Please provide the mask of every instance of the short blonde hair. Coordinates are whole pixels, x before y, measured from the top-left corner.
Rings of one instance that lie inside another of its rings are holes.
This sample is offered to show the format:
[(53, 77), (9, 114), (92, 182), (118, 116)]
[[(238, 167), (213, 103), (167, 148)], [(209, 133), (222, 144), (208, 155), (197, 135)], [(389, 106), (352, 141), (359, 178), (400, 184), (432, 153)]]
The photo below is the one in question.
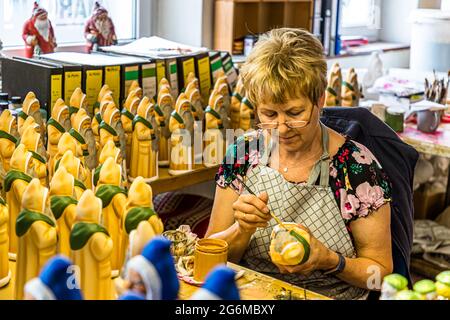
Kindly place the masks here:
[(248, 99), (256, 105), (260, 103), (270, 103), (281, 104), (286, 103), (288, 99), (292, 99), (304, 97), (308, 98), (313, 104), (317, 104), (325, 91), (327, 83), (327, 66), (321, 42), (307, 31), (302, 29), (288, 28), (273, 29), (262, 36), (249, 56), (246, 63), (241, 67), (241, 75)]

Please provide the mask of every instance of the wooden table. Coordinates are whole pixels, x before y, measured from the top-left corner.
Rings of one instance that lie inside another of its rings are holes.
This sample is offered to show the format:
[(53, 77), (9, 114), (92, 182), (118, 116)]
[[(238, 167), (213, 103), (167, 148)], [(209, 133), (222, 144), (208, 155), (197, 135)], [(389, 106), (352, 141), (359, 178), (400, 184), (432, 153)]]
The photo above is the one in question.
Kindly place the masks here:
[[(414, 147), (418, 152), (430, 155), (450, 158), (450, 124), (441, 124), (436, 132), (432, 133), (425, 133), (418, 130), (416, 124), (407, 124), (405, 127), (404, 132), (398, 134), (401, 139), (406, 143)], [(445, 201), (445, 205), (450, 206), (450, 169), (449, 171)]]
[(218, 170), (218, 166), (210, 168), (208, 168), (202, 165), (198, 165), (194, 171), (182, 175), (176, 176), (171, 176), (168, 172), (168, 168), (159, 168), (159, 179), (155, 181), (150, 183), (153, 190), (154, 195), (167, 192), (173, 191), (201, 183), (213, 180)]
[[(253, 271), (230, 263), (227, 265), (237, 271), (244, 270), (244, 274), (237, 282), (241, 295), (241, 300), (306, 300), (329, 300), (329, 298), (284, 282)], [(10, 267), (12, 271), (12, 279), (8, 286), (0, 289), (0, 300), (13, 300), (14, 294), (15, 262), (10, 262)], [(179, 298), (182, 300), (188, 300), (199, 287), (188, 284), (183, 281), (180, 281), (180, 289)]]

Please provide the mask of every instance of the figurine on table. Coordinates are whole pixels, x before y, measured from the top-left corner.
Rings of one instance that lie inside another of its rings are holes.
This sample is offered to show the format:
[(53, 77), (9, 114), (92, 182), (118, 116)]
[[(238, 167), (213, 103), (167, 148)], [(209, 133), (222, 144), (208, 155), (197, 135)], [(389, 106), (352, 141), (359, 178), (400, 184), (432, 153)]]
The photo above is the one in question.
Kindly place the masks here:
[(11, 260), (15, 260), (16, 258), (18, 240), (15, 231), (15, 222), (21, 210), (23, 193), (30, 182), (31, 182), (32, 178), (30, 174), (32, 169), (31, 153), (27, 152), (24, 145), (20, 144), (15, 150), (11, 158), (10, 165), (10, 169), (7, 174), (4, 181), (4, 191), (6, 194), (6, 201), (8, 205), (9, 227), (8, 226), (9, 242), (9, 256)]
[(186, 127), (185, 123), (179, 112), (179, 108), (175, 109), (170, 116), (169, 129), (171, 133), (170, 141), (169, 156), (169, 174), (174, 175), (178, 175), (183, 174), (187, 172), (192, 171), (192, 158), (193, 154), (191, 141), (192, 137)]
[(139, 90), (131, 90), (123, 106), (121, 113), (121, 119), (126, 138), (126, 155), (127, 165), (131, 164), (131, 145), (133, 130), (133, 122), (135, 115), (136, 117), (138, 107), (140, 102), (139, 94)]
[(9, 258), (8, 254), (9, 248), (8, 225), (8, 210), (7, 205), (3, 198), (0, 197), (0, 288), (1, 288), (9, 284), (11, 277), (11, 271), (9, 265)]
[(91, 190), (86, 190), (81, 197), (78, 203), (77, 208), (76, 222), (72, 228), (70, 237), (71, 253), (71, 257), (74, 264), (80, 268), (80, 286), (86, 300), (112, 300), (111, 263), (111, 256), (113, 249), (113, 242), (107, 230), (100, 223), (102, 208), (102, 201), (96, 197)]
[(96, 51), (98, 47), (109, 46), (117, 44), (117, 39), (113, 22), (111, 18), (109, 17), (108, 12), (105, 8), (101, 6), (99, 2), (95, 2), (94, 8), (91, 16), (86, 22), (84, 32), (85, 37), (87, 41), (86, 49), (89, 54), (92, 51)]
[(123, 235), (122, 236), (123, 230), (121, 226), (122, 217), (124, 213), (127, 200), (127, 191), (121, 187), (122, 179), (121, 166), (116, 163), (114, 158), (111, 157), (106, 160), (101, 169), (97, 188), (95, 193), (96, 197), (102, 200), (102, 223), (107, 230), (113, 242), (113, 250), (111, 254), (111, 260), (112, 276), (117, 277), (122, 266), (123, 262), (123, 256), (121, 247)]
[(53, 53), (57, 45), (53, 28), (48, 16), (48, 12), (44, 8), (40, 7), (38, 3), (34, 1), (34, 6), (31, 18), (26, 21), (23, 27), (22, 37), (26, 45), (25, 52), (26, 57), (31, 58), (35, 54), (42, 54)]
[(155, 110), (160, 117), (161, 113), (164, 118), (164, 122), (160, 121), (159, 152), (159, 166), (169, 166), (169, 143), (171, 132), (170, 134), (169, 125), (170, 117), (174, 109), (174, 100), (170, 92), (171, 91), (169, 86), (161, 85), (159, 93), (158, 92), (157, 106), (155, 106)]
[(32, 166), (32, 175), (34, 178), (38, 178), (43, 186), (47, 186), (47, 172), (48, 174), (47, 166), (46, 151), (42, 143), (41, 136), (31, 125), (30, 127), (26, 128), (23, 134), (21, 139), (21, 143), (25, 146), (26, 150), (32, 154), (32, 160), (31, 158)]
[(73, 118), (74, 114), (75, 114), (81, 109), (85, 109), (85, 111), (89, 114), (88, 106), (86, 96), (80, 88), (76, 88), (72, 95), (70, 99), (69, 106), (69, 111), (71, 119)]
[(40, 273), (39, 277), (37, 277), (29, 281), (25, 286), (25, 300), (62, 300), (66, 301), (71, 300), (83, 300), (82, 294), (79, 288), (76, 277), (73, 276), (72, 262), (63, 256), (56, 256), (49, 260)]
[(342, 91), (341, 95), (342, 101), (342, 106), (347, 107), (355, 107), (359, 106), (359, 102), (361, 97), (361, 89), (358, 81), (358, 77), (356, 72), (354, 68), (350, 68), (349, 72), (348, 72), (346, 80), (342, 82)]
[(122, 187), (126, 188), (128, 185), (127, 181), (125, 165), (119, 148), (117, 148), (112, 140), (109, 140), (103, 148), (98, 160), (99, 164), (93, 172), (93, 179), (92, 183), (95, 188), (98, 183), (100, 177), (100, 173), (103, 166), (107, 159), (111, 157), (115, 160), (116, 164), (120, 165), (122, 168)]
[(147, 182), (155, 181), (158, 177), (158, 148), (154, 124), (152, 125), (153, 110), (154, 106), (147, 97), (144, 97), (141, 102), (138, 108), (137, 114), (133, 121), (132, 152), (130, 168), (130, 181), (131, 181), (141, 175)]
[(198, 79), (196, 78), (195, 77), (193, 73), (190, 73), (190, 77), (187, 78), (191, 80), (186, 87), (186, 95), (189, 100), (191, 103), (194, 109), (194, 115), (195, 121), (199, 121), (203, 122), (204, 118), (204, 109), (202, 99), (199, 88), (198, 87)]
[(40, 271), (47, 261), (56, 254), (57, 246), (57, 235), (56, 224), (49, 210), (48, 193), (48, 189), (42, 186), (38, 179), (33, 179), (24, 191), (22, 201), (22, 210), (17, 219), (15, 225), (15, 231), (18, 238), (18, 248), (16, 269), (15, 290), (15, 300), (22, 300), (24, 296), (24, 286), (30, 280), (38, 276)]
[(2, 189), (3, 187), (3, 182), (7, 173), (10, 168), (10, 160), (14, 151), (16, 147), (17, 140), (19, 136), (17, 129), (17, 124), (16, 117), (13, 116), (9, 110), (4, 110), (0, 116), (0, 175), (0, 181)]
[(126, 277), (128, 289), (140, 294), (145, 295), (146, 300), (173, 300), (177, 299), (179, 288), (180, 287), (172, 257), (170, 250), (171, 242), (163, 237), (155, 237), (146, 245), (141, 254), (134, 257), (127, 263), (127, 275)]
[(42, 139), (44, 143), (45, 130), (44, 123), (40, 110), (40, 103), (36, 96), (33, 92), (29, 92), (26, 96), (23, 103), (22, 107), (22, 111), (18, 115), (18, 131), (22, 136), (24, 122), (26, 121), (28, 117), (32, 117), (37, 125), (39, 125)]
[(230, 116), (231, 102), (231, 101), (228, 84), (226, 76), (221, 76), (217, 81), (215, 86), (213, 90), (214, 93), (214, 91), (223, 96), (223, 107), (219, 110), (218, 111), (221, 116), (223, 123), (224, 128), (226, 129), (230, 128), (231, 124)]
[(328, 85), (326, 89), (325, 96), (325, 106), (328, 107), (341, 106), (342, 100), (341, 101), (342, 74), (340, 65), (336, 62), (332, 67), (331, 71), (328, 77)]
[(204, 165), (207, 167), (212, 167), (220, 164), (224, 157), (225, 147), (223, 131), (223, 125), (222, 121), (221, 116), (218, 111), (223, 107), (223, 96), (213, 90), (214, 94), (215, 95), (211, 95), (210, 101), (210, 105), (205, 109), (206, 128), (204, 142), (205, 140), (204, 157)]
[(67, 172), (64, 166), (60, 166), (54, 175), (50, 183), (50, 208), (58, 226), (58, 252), (66, 256), (70, 256), (70, 232), (75, 221), (77, 200), (75, 198), (75, 192), (74, 187), (75, 180), (73, 176)]
[(69, 132), (77, 141), (81, 145), (83, 152), (82, 156), (84, 157), (85, 164), (88, 169), (91, 170), (95, 169), (97, 165), (97, 151), (95, 139), (91, 125), (91, 119), (84, 109), (80, 109), (75, 115), (72, 122), (72, 128)]
[(100, 145), (99, 150), (100, 152), (108, 140), (113, 140), (117, 147), (119, 147), (121, 151), (124, 158), (126, 158), (126, 141), (125, 132), (121, 120), (121, 115), (119, 109), (112, 103), (108, 103), (106, 107), (105, 111), (103, 115), (103, 119), (99, 126), (99, 139)]
[(67, 150), (63, 156), (57, 163), (55, 167), (57, 171), (60, 167), (64, 167), (67, 171), (69, 173), (74, 177), (75, 195), (78, 200), (87, 188), (84, 183), (88, 174), (85, 172), (87, 171), (84, 167), (80, 159), (76, 157), (71, 150)]
[(54, 173), (54, 159), (58, 151), (58, 144), (61, 138), (64, 133), (70, 130), (71, 126), (70, 118), (69, 113), (69, 108), (60, 97), (56, 102), (52, 109), (51, 116), (47, 123), (47, 151), (49, 159), (48, 161), (49, 177), (51, 179)]

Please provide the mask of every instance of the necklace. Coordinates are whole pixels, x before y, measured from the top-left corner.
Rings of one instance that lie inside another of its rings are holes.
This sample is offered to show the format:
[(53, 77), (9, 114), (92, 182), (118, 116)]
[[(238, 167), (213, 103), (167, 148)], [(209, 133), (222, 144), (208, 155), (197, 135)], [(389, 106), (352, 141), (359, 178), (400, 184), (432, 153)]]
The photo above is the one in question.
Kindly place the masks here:
[[(289, 169), (296, 168), (296, 167), (299, 168), (303, 167), (297, 164), (296, 165), (283, 167), (282, 171), (285, 173), (288, 173), (289, 171)], [(302, 163), (303, 162), (316, 158), (319, 154), (323, 153), (322, 152), (321, 148), (318, 153), (317, 153), (310, 157), (306, 159), (302, 159)], [(306, 167), (305, 165), (304, 167)]]

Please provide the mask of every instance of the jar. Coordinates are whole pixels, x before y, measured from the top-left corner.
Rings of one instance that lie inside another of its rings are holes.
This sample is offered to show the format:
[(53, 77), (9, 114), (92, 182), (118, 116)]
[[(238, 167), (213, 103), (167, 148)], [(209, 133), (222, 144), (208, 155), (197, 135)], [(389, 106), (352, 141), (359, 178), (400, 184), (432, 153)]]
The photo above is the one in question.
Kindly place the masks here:
[(10, 105), (10, 110), (16, 110), (22, 108), (22, 98), (17, 96), (15, 96), (11, 98)]
[(203, 282), (208, 274), (217, 266), (221, 264), (226, 264), (228, 256), (228, 244), (226, 241), (219, 239), (202, 239), (197, 241), (195, 248), (194, 257), (194, 280), (198, 282)]
[(2, 93), (4, 92), (0, 93), (0, 102), (8, 102), (9, 98), (9, 94), (7, 93)]
[(9, 106), (9, 103), (8, 102), (0, 101), (0, 113), (6, 110), (8, 110)]
[(404, 131), (404, 118), (405, 112), (403, 109), (397, 108), (391, 108), (393, 107), (386, 109), (385, 120), (386, 124), (388, 124), (395, 132), (400, 133)]

